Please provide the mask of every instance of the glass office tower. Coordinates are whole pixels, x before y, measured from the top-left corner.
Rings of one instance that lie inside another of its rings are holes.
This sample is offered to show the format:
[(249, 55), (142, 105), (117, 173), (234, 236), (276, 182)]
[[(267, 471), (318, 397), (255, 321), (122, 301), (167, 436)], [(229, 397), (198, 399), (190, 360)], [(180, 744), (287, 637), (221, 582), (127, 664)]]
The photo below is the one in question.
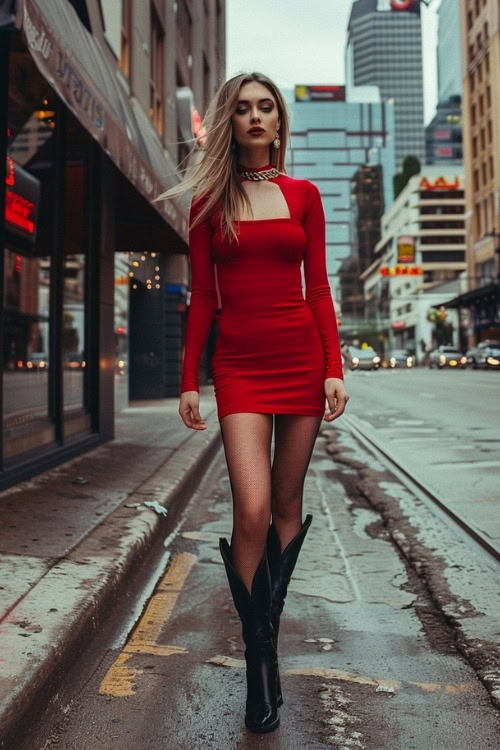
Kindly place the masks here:
[(407, 11), (392, 10), (390, 0), (356, 0), (353, 4), (348, 26), (348, 38), (346, 50), (346, 76), (347, 98), (350, 99), (350, 90), (353, 86), (378, 85), (383, 100), (393, 99), (395, 116), (395, 142), (396, 168), (400, 169), (405, 155), (415, 155), (423, 164), (425, 156), (422, 48), (420, 6), (419, 2), (414, 2)]

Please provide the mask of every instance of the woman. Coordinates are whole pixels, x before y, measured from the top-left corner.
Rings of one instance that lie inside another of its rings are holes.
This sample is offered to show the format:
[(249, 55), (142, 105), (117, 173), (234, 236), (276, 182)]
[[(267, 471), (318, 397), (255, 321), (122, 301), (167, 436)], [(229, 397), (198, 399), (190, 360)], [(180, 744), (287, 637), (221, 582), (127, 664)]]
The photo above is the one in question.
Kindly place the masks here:
[[(172, 197), (192, 188), (196, 194), (191, 206), (189, 240), (192, 271), (192, 295), (187, 327), (179, 413), (188, 429), (207, 428), (200, 414), (198, 372), (200, 360), (217, 308), (219, 290), (222, 310), (212, 368), (218, 415), (233, 498), (233, 529), (230, 544), (221, 538), (220, 547), (236, 609), (241, 619), (247, 669), (246, 727), (255, 732), (269, 732), (279, 725), (278, 708), (282, 703), (277, 656), (277, 635), (288, 584), (312, 516), (302, 522), (303, 484), (322, 418), (329, 423), (343, 413), (347, 400), (335, 314), (326, 272), (325, 247), (325, 220), (319, 191), (311, 181), (288, 178), (284, 168), (289, 126), (286, 104), (276, 84), (260, 73), (236, 75), (221, 86), (209, 108), (203, 126), (202, 158), (181, 185), (158, 197)], [(305, 298), (302, 291), (301, 262), (304, 266)], [(274, 455), (270, 461), (274, 419)], [(325, 414), (325, 398), (330, 409)]]

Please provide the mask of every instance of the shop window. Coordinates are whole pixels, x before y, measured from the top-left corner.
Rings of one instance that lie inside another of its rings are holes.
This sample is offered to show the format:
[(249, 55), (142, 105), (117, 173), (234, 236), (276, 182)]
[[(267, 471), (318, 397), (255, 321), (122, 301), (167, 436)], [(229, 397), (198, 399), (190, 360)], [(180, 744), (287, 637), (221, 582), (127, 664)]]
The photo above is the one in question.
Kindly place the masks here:
[(52, 251), (55, 232), (54, 219), (55, 163), (57, 119), (54, 93), (38, 72), (29, 54), (17, 39), (13, 39), (13, 48), (10, 53), (9, 78), (5, 245), (3, 249), (4, 284), (4, 306), (3, 441), (4, 457), (8, 459), (56, 440), (49, 384), (52, 366), (51, 343), (53, 321), (50, 316)]
[(132, 0), (122, 0), (121, 40), (121, 44), (119, 64), (121, 69), (126, 76), (130, 79), (131, 69), (131, 56), (132, 34)]
[(164, 29), (153, 5), (151, 5), (151, 28), (150, 51), (150, 100), (149, 115), (156, 129), (160, 135), (163, 135), (164, 125), (164, 109), (163, 105), (164, 89), (164, 66), (165, 62), (164, 47)]
[(63, 283), (63, 315), (62, 338), (63, 380), (63, 402), (66, 421), (65, 435), (86, 426), (88, 421), (84, 418), (79, 421), (76, 413), (88, 410), (86, 381), (88, 369), (86, 309), (88, 235), (90, 226), (89, 187), (89, 155), (90, 141), (87, 133), (76, 119), (68, 112), (67, 119), (65, 174), (65, 217)]

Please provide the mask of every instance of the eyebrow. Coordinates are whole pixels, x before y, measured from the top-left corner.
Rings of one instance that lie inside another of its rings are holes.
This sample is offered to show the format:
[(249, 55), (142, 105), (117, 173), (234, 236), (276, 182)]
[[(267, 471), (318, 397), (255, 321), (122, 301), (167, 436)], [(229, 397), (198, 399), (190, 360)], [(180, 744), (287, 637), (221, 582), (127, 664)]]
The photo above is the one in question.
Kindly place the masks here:
[[(271, 98), (267, 97), (266, 98), (260, 99), (259, 98), (258, 103), (268, 101), (274, 104), (274, 102)], [(245, 103), (248, 104), (249, 102), (249, 100), (238, 100), (237, 104)]]

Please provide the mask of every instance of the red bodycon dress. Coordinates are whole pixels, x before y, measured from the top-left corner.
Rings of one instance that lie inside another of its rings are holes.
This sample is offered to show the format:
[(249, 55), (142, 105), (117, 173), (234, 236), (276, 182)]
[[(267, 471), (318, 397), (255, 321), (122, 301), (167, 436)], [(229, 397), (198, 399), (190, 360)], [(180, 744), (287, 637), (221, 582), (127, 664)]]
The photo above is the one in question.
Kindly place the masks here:
[[(237, 227), (239, 243), (221, 235), (218, 212), (188, 232), (193, 283), (188, 318), (181, 391), (199, 390), (198, 370), (201, 357), (217, 308), (217, 285), (219, 290), (222, 310), (219, 318), (218, 333), (212, 368), (218, 419), (230, 413), (250, 412), (323, 416), (325, 412), (324, 379), (330, 377), (343, 378), (337, 323), (326, 270), (325, 219), (319, 189), (309, 181), (280, 175), (271, 181), (278, 185), (288, 206), (290, 218), (242, 220)], [(192, 201), (190, 225), (202, 203)], [(302, 289), (301, 266), (304, 262), (305, 298)]]

